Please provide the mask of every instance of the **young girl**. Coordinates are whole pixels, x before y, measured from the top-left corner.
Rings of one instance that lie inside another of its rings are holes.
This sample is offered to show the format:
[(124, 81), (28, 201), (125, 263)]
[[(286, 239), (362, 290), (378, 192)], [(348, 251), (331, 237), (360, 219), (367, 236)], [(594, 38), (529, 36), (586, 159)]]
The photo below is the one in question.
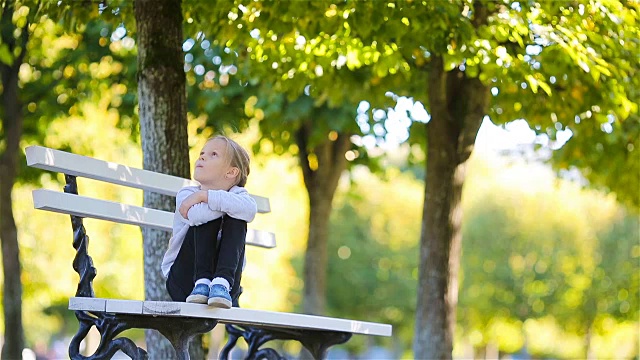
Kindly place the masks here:
[(249, 172), (249, 157), (247, 152), (233, 140), (223, 136), (216, 136), (206, 142), (195, 165), (194, 178), (201, 185), (184, 187), (176, 194), (176, 208), (173, 225), (173, 234), (162, 262), (162, 272), (167, 279), (166, 286), (172, 300), (207, 304), (218, 307), (230, 308), (233, 300), (239, 296), (241, 274), (243, 266), (247, 223), (253, 220), (257, 211), (257, 204), (244, 188)]

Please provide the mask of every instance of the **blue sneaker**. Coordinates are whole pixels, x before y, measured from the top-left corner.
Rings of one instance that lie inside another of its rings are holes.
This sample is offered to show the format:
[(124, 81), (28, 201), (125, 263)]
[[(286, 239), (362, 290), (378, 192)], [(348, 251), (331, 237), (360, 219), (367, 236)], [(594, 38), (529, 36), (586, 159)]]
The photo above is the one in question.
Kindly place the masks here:
[(216, 284), (212, 285), (209, 292), (208, 305), (221, 308), (225, 308), (227, 309), (231, 308), (232, 304), (231, 298), (229, 292), (223, 285)]
[(206, 304), (209, 296), (209, 286), (205, 284), (197, 284), (194, 288), (191, 293), (186, 299), (186, 303), (193, 303)]

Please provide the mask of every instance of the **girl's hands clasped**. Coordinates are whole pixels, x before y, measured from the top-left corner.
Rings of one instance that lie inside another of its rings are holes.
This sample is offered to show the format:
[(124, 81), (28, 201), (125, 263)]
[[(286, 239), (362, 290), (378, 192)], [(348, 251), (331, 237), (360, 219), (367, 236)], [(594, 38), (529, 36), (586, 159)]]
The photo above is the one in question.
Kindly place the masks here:
[(188, 219), (188, 212), (191, 207), (199, 203), (208, 203), (208, 192), (205, 190), (201, 190), (196, 192), (195, 192), (188, 196), (182, 203), (179, 208), (179, 212), (183, 218)]

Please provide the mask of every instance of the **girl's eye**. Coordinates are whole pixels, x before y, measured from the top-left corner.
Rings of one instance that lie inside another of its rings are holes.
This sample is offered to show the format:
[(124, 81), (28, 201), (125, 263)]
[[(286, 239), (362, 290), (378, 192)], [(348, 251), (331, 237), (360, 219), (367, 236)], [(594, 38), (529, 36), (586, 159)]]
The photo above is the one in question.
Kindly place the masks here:
[(217, 156), (218, 153), (214, 151), (213, 153), (212, 151), (212, 155), (214, 156)]

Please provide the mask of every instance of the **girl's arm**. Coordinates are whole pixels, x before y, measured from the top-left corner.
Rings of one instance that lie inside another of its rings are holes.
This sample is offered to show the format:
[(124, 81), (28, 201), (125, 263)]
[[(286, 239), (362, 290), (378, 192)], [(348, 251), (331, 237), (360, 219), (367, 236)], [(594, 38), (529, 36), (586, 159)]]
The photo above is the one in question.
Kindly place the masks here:
[(195, 226), (200, 225), (218, 218), (222, 217), (225, 213), (218, 211), (211, 211), (206, 203), (201, 202), (196, 204), (189, 208), (188, 213), (187, 220), (190, 226)]
[(176, 195), (176, 205), (174, 219), (174, 229), (176, 222), (179, 222), (188, 224), (190, 223), (188, 219), (187, 211), (184, 210), (183, 207), (188, 206), (190, 207), (185, 200), (195, 193), (199, 192), (199, 188), (194, 186), (187, 186), (180, 189)]
[(211, 221), (224, 215), (222, 212), (214, 212), (208, 211), (208, 206), (199, 199), (201, 190), (197, 187), (193, 186), (188, 186), (181, 189), (176, 196), (176, 209), (174, 217), (174, 230), (176, 221), (191, 226), (196, 226)]
[(254, 219), (257, 212), (257, 205), (254, 199), (249, 194), (244, 187), (235, 186), (228, 191), (220, 190), (209, 190), (207, 202), (209, 208), (213, 211), (220, 211), (234, 218), (248, 222), (250, 222)]
[(225, 213), (232, 217), (248, 222), (252, 221), (257, 211), (257, 206), (254, 200), (243, 187), (235, 187), (228, 191), (220, 190), (208, 190), (210, 191), (199, 190), (191, 191), (181, 198), (185, 202), (180, 204), (180, 213), (186, 213), (187, 222), (191, 225), (198, 225), (218, 218), (224, 215)]

